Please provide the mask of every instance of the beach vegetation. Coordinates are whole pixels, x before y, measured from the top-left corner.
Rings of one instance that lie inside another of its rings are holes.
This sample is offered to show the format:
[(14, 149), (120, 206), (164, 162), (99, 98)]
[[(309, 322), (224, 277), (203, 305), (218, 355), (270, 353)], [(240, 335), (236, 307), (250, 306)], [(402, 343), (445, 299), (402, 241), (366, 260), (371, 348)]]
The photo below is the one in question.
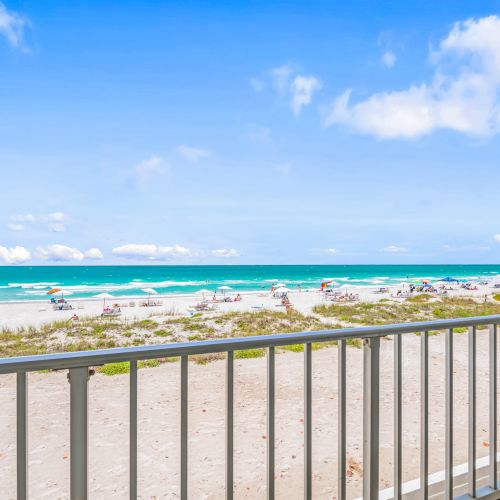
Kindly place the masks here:
[(500, 305), (493, 302), (479, 302), (471, 298), (454, 297), (456, 298), (443, 298), (438, 300), (417, 302), (413, 301), (408, 301), (396, 303), (367, 303), (318, 305), (313, 308), (314, 313), (327, 318), (342, 321), (345, 326), (370, 325), (378, 325), (401, 322), (424, 321), (439, 319), (448, 319), (460, 317), (480, 316), (500, 314)]

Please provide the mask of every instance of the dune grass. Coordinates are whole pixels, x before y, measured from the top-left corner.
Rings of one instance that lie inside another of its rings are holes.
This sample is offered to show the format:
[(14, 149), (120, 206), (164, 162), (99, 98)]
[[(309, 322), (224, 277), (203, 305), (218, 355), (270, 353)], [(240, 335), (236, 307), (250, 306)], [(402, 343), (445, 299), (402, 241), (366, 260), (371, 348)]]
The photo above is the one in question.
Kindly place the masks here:
[(500, 304), (489, 302), (478, 302), (471, 298), (443, 298), (437, 301), (424, 300), (416, 301), (412, 298), (400, 303), (369, 303), (318, 305), (313, 309), (316, 314), (352, 325), (380, 325), (384, 324), (457, 318), (500, 314)]

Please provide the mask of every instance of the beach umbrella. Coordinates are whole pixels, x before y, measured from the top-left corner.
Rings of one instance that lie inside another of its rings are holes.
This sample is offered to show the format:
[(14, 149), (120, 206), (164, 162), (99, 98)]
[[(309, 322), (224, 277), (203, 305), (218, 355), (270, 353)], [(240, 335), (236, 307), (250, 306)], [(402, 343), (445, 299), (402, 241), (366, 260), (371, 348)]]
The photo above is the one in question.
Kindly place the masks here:
[(277, 289), (278, 288), (285, 287), (285, 284), (283, 283), (278, 283), (274, 285)]
[(277, 293), (282, 294), (287, 293), (291, 291), (290, 289), (284, 286), (283, 286), (275, 289), (274, 293)]
[(151, 288), (145, 288), (140, 290), (149, 295), (155, 295), (159, 293), (155, 290)]
[(219, 286), (217, 289), (221, 291), (223, 294), (224, 296), (226, 292), (226, 291), (231, 290), (232, 290), (232, 288), (226, 285), (222, 285), (224, 286)]
[(58, 288), (51, 288), (47, 293), (48, 295), (52, 295), (56, 293), (61, 292), (61, 298), (65, 297), (63, 292), (62, 289)]
[(113, 295), (112, 295), (108, 293), (101, 293), (94, 296), (96, 298), (102, 298), (103, 300), (103, 307), (105, 306), (106, 300), (107, 299), (113, 298)]
[(195, 294), (200, 295), (202, 295), (203, 299), (205, 299), (205, 294), (209, 294), (212, 293), (211, 291), (206, 289), (202, 289), (195, 292)]

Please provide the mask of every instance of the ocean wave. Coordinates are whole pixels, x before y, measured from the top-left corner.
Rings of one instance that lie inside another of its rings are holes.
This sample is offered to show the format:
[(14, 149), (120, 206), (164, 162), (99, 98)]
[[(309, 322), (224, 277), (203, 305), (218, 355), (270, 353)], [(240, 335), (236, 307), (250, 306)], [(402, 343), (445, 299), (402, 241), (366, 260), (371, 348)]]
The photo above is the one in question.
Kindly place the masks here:
[[(36, 282), (32, 283), (8, 283), (7, 287), (5, 288), (20, 288), (24, 289), (37, 288), (35, 289), (47, 288), (52, 287), (58, 284), (57, 282)], [(2, 288), (4, 288), (3, 285)]]

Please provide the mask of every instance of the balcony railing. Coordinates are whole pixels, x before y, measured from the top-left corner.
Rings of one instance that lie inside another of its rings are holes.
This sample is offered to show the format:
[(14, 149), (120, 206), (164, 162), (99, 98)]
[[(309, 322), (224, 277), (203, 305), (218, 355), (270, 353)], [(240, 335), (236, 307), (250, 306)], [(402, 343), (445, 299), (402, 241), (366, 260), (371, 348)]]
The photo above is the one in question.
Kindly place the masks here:
[[(88, 382), (91, 367), (116, 362), (130, 362), (129, 471), (129, 491), (131, 499), (137, 499), (137, 361), (180, 356), (180, 499), (188, 499), (188, 362), (190, 356), (199, 354), (226, 353), (225, 472), (225, 498), (233, 499), (234, 484), (233, 469), (234, 351), (259, 348), (267, 348), (267, 499), (275, 499), (275, 347), (304, 344), (304, 499), (311, 499), (313, 494), (312, 469), (312, 385), (313, 343), (337, 341), (338, 357), (338, 444), (337, 499), (346, 499), (346, 342), (351, 339), (361, 339), (363, 343), (363, 499), (403, 498), (402, 468), (402, 338), (404, 334), (419, 333), (421, 342), (420, 419), (420, 476), (411, 498), (500, 498), (500, 487), (497, 480), (497, 328), (500, 316), (481, 317), (312, 332), (224, 339), (220, 340), (44, 355), (0, 359), (0, 374), (17, 374), (17, 499), (28, 499), (28, 424), (29, 402), (27, 386), (27, 373), (41, 370), (69, 370), (70, 392), (70, 482), (71, 498), (77, 500), (88, 499)], [(445, 469), (438, 479), (435, 473), (429, 477), (429, 331), (445, 330), (445, 357), (443, 369), (445, 373)], [(393, 489), (379, 492), (380, 368), (380, 339), (386, 336), (394, 337), (394, 468)], [(458, 473), (453, 466), (453, 351), (454, 329), (468, 327), (468, 463)], [(476, 460), (476, 327), (489, 327), (489, 410), (489, 435), (489, 460)]]

